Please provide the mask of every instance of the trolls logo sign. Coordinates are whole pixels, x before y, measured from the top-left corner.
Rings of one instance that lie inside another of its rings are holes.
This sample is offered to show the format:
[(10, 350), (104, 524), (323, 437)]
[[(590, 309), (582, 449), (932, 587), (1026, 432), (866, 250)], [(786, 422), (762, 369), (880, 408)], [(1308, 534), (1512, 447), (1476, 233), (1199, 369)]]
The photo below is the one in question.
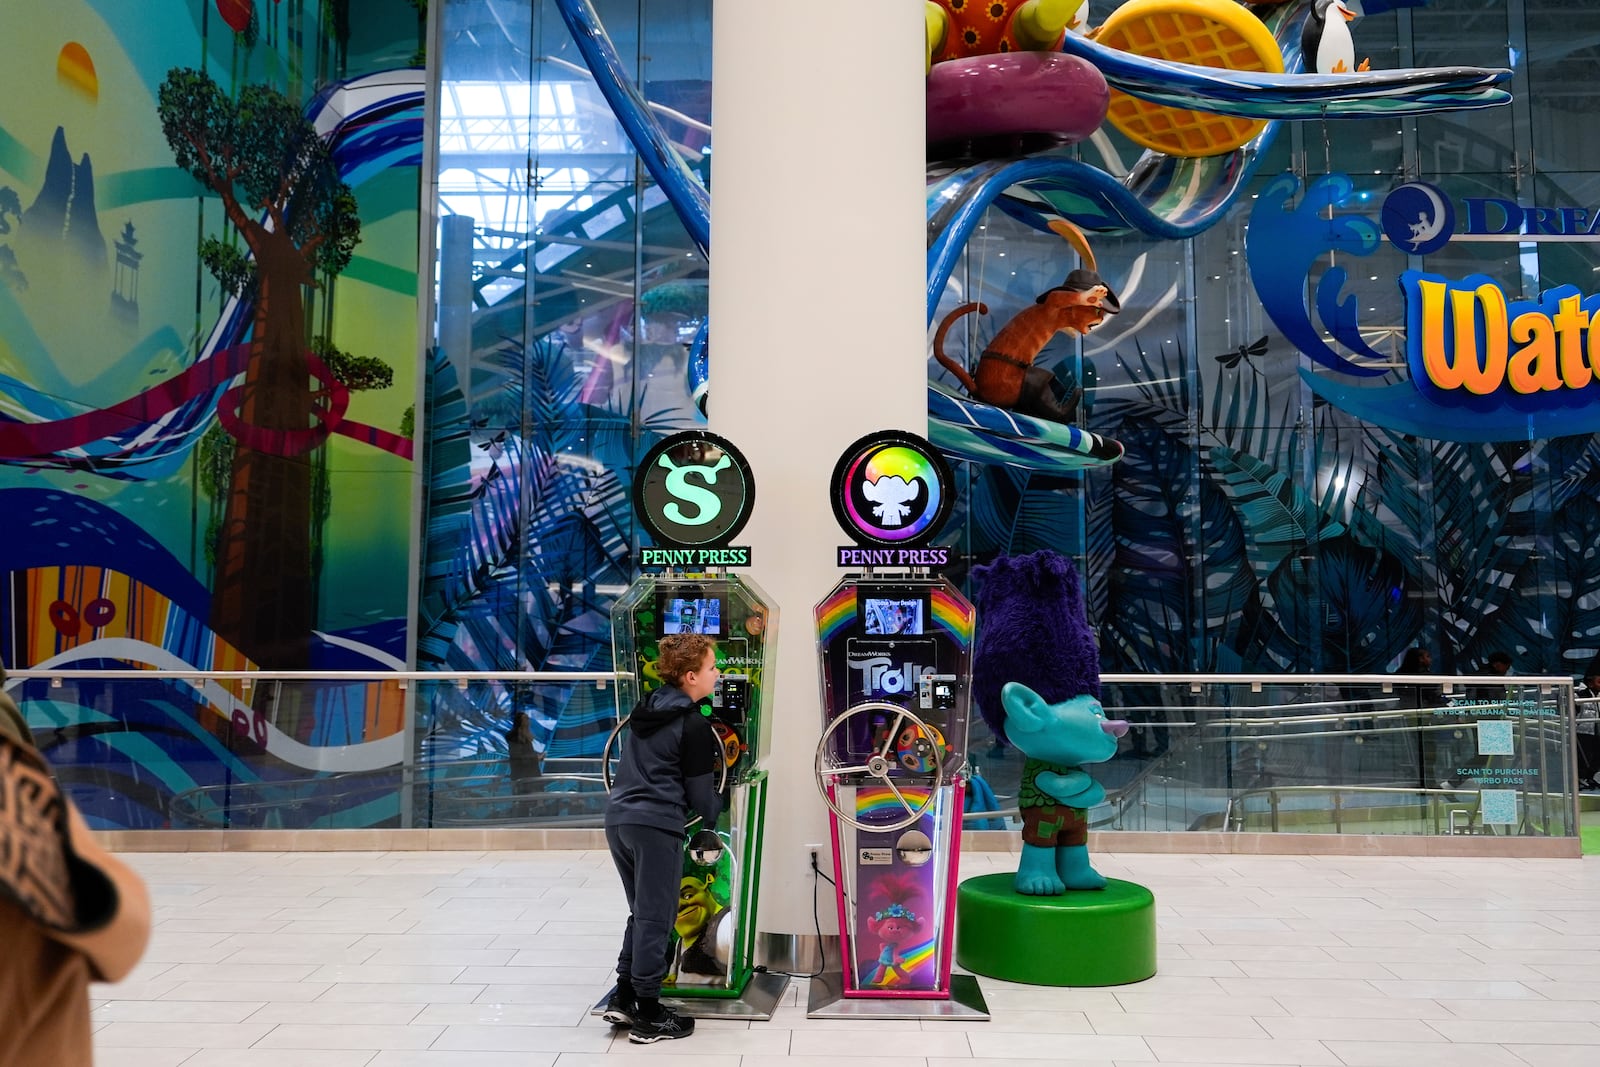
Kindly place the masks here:
[(1377, 251), (1383, 234), (1407, 254), (1426, 255), (1453, 241), (1597, 240), (1586, 209), (1527, 207), (1491, 198), (1469, 198), (1460, 214), (1441, 190), (1422, 182), (1407, 183), (1388, 195), (1381, 214), (1382, 228), (1345, 207), (1354, 198), (1352, 181), (1342, 174), (1313, 181), (1296, 207), (1286, 206), (1301, 185), (1292, 174), (1269, 183), (1253, 209), (1245, 248), (1252, 279), (1267, 314), (1291, 343), (1323, 369), (1302, 368), (1301, 374), (1315, 394), (1364, 421), (1408, 434), (1454, 441), (1523, 440), (1600, 431), (1600, 294), (1587, 297), (1571, 285), (1551, 289), (1536, 301), (1512, 300), (1493, 280), (1477, 274), (1459, 281), (1410, 269), (1398, 278), (1405, 299), (1406, 359), (1410, 380), (1385, 386), (1362, 381), (1391, 373), (1390, 357), (1371, 348), (1361, 335), (1357, 297), (1343, 293), (1349, 274), (1342, 265), (1321, 271), (1309, 307), (1304, 288), (1319, 259), (1332, 253), (1361, 257)]

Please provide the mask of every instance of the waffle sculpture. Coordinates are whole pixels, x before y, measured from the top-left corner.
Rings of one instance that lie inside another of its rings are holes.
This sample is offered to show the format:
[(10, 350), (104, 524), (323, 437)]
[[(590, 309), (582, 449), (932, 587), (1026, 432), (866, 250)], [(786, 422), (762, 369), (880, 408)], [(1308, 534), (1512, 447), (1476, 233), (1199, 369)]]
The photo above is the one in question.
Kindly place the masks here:
[[(1283, 56), (1273, 36), (1259, 18), (1233, 0), (1131, 0), (1112, 13), (1094, 37), (1098, 44), (1150, 58), (1237, 71), (1283, 73)], [(1141, 146), (1182, 158), (1218, 155), (1239, 148), (1260, 133), (1266, 121), (1186, 110), (1144, 100), (1113, 89), (1107, 119), (1122, 133)]]

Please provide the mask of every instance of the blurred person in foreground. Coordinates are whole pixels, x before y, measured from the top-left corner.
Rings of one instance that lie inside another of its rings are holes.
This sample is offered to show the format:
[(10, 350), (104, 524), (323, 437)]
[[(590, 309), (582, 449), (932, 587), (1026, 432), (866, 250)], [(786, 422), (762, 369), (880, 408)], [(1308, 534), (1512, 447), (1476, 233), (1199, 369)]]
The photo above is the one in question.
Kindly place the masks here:
[(129, 973), (142, 955), (151, 931), (151, 909), (146, 889), (137, 874), (105, 851), (53, 777), (16, 703), (4, 691), (4, 669), (0, 666), (0, 947), (0, 1063), (8, 1067), (78, 1067), (93, 1064), (89, 992), (90, 981), (118, 981)]

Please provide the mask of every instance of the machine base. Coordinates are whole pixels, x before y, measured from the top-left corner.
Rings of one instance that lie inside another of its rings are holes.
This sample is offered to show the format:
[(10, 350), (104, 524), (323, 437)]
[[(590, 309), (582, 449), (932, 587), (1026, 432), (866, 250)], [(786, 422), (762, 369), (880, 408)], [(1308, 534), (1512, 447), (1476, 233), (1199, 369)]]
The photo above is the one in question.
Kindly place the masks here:
[[(704, 997), (686, 998), (663, 996), (661, 1002), (683, 1016), (694, 1018), (721, 1018), (760, 1021), (770, 1020), (790, 980), (788, 976), (757, 971), (753, 976), (739, 997)], [(602, 1014), (606, 1003), (615, 987), (606, 990), (589, 1014), (596, 1017)]]
[(1113, 878), (1099, 891), (1070, 891), (1055, 897), (1024, 896), (1014, 890), (1014, 874), (1000, 873), (971, 878), (958, 886), (955, 957), (959, 965), (975, 973), (1016, 983), (1057, 986), (1103, 986), (1135, 983), (1152, 977), (1156, 971), (1156, 929), (1154, 896), (1146, 887)]
[(950, 996), (947, 1000), (904, 998), (844, 998), (842, 976), (839, 971), (828, 971), (811, 979), (806, 1018), (840, 1018), (886, 1020), (942, 1019), (984, 1021), (990, 1019), (986, 1002), (976, 977), (965, 974), (952, 974)]

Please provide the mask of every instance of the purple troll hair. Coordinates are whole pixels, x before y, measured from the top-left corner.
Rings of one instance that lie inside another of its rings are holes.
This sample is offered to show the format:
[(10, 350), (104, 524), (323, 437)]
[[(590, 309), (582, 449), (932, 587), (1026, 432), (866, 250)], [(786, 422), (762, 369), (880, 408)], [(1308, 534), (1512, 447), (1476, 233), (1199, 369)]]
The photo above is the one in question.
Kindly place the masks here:
[(1053, 704), (1084, 693), (1100, 697), (1099, 651), (1087, 621), (1079, 575), (1069, 559), (1045, 549), (1029, 555), (999, 558), (972, 571), (976, 583), (977, 635), (974, 651), (973, 697), (981, 715), (998, 739), (1006, 740), (1000, 692), (1005, 683), (1017, 680)]

